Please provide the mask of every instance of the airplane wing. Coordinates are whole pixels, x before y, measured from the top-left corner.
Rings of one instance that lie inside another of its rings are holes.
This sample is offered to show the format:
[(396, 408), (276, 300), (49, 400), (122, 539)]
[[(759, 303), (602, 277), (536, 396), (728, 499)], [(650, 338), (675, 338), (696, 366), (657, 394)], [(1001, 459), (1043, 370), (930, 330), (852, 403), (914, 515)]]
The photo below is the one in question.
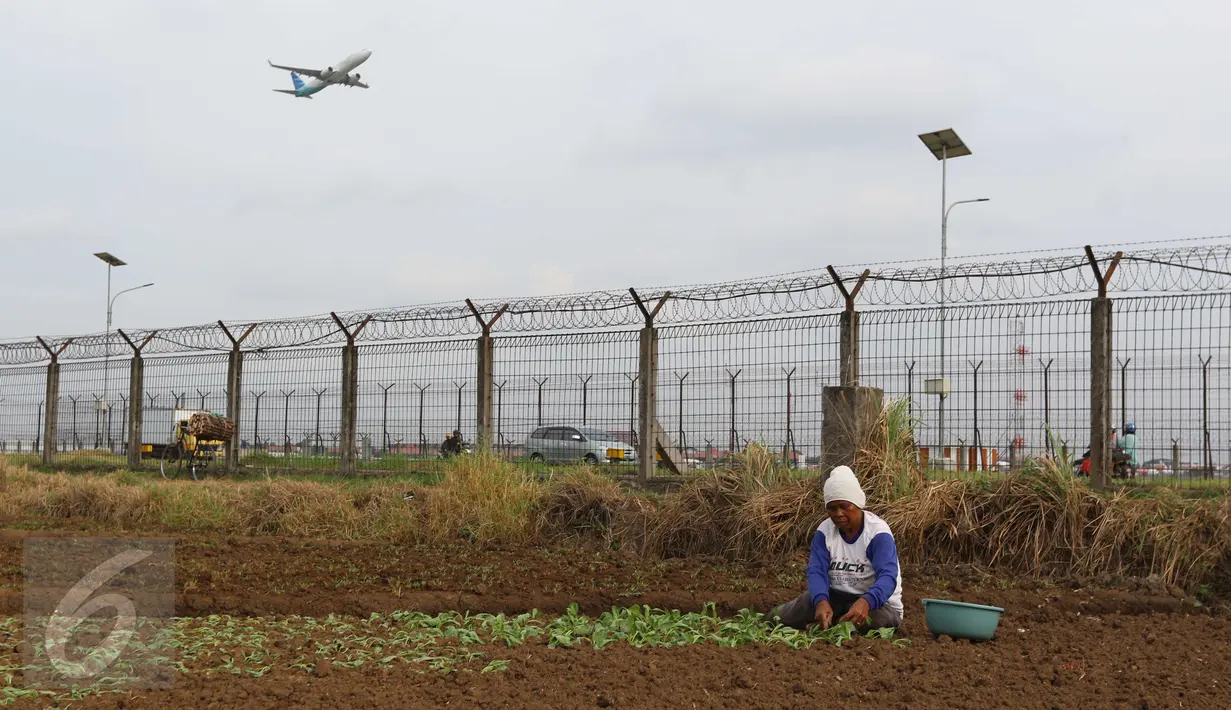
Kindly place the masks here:
[(348, 86), (354, 86), (366, 89), (371, 87), (370, 86), (360, 81), (349, 74), (340, 82)]
[(273, 64), (271, 60), (267, 60), (271, 67), (284, 70), (296, 72), (298, 74), (319, 79), (322, 78), (322, 71), (320, 70), (296, 67), (277, 65)]

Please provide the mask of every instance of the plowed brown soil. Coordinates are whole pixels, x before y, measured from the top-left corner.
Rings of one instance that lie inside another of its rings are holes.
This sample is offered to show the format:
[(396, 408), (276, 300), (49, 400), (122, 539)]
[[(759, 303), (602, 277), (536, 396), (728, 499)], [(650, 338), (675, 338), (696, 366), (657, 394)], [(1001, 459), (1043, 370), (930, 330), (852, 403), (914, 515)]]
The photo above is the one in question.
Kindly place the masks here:
[[(663, 649), (636, 649), (621, 643), (602, 648), (549, 649), (541, 638), (515, 648), (492, 648), (489, 655), (510, 660), (507, 670), (482, 674), (475, 669), (444, 675), (407, 665), (347, 669), (319, 667), (313, 672), (279, 668), (260, 678), (226, 674), (179, 676), (172, 690), (87, 698), (73, 706), (141, 708), (186, 707), (280, 708), (284, 707), (677, 708), (805, 708), (819, 707), (964, 708), (1011, 707), (1231, 708), (1231, 625), (1161, 584), (1113, 580), (1009, 580), (972, 568), (905, 569), (906, 632), (913, 644), (901, 649), (882, 641), (858, 640), (841, 648), (819, 645), (803, 651), (776, 645), (730, 648), (702, 645)], [(615, 605), (645, 604), (694, 612), (712, 600), (727, 614), (747, 606), (763, 610), (802, 591), (804, 552), (784, 565), (738, 565), (715, 560), (650, 561), (603, 550), (509, 548), (462, 545), (447, 548), (269, 538), (214, 539), (177, 536), (177, 612), (182, 615), (366, 614), (396, 610), (561, 613), (572, 601), (593, 616)], [(1004, 606), (997, 639), (980, 645), (932, 638), (925, 628), (920, 598), (939, 597)], [(21, 614), (22, 539), (32, 533), (10, 530), (0, 535), (0, 584), (5, 615)]]

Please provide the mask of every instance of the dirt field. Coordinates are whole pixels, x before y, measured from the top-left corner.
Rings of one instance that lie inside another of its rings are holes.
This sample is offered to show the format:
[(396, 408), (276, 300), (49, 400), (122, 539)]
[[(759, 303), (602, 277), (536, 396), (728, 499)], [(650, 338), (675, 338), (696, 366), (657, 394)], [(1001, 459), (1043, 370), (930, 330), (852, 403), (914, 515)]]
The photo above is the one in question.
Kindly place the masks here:
[[(550, 648), (542, 635), (515, 645), (488, 642), (469, 649), (476, 660), (459, 660), (453, 673), (443, 673), (410, 663), (370, 664), (342, 668), (323, 661), (294, 668), (275, 662), (257, 678), (238, 654), (230, 671), (204, 672), (218, 663), (204, 656), (188, 663), (171, 690), (100, 696), (71, 701), (75, 707), (322, 707), (654, 707), (809, 708), (827, 704), (836, 707), (947, 708), (1028, 707), (1231, 708), (1231, 628), (1224, 619), (1160, 584), (1107, 580), (1003, 580), (978, 569), (905, 569), (907, 646), (859, 637), (838, 647), (821, 643), (799, 650), (779, 644), (728, 648), (706, 643), (667, 648), (636, 648), (620, 641), (603, 647)], [(746, 607), (764, 610), (803, 589), (803, 554), (787, 565), (757, 566), (698, 560), (654, 562), (602, 550), (407, 547), (380, 543), (340, 543), (271, 538), (217, 539), (177, 537), (177, 611), (183, 616), (232, 615), (273, 628), (285, 615), (366, 617), (400, 610), (515, 614), (535, 608), (549, 617), (564, 614), (572, 602), (588, 615), (637, 604), (695, 612), (711, 601), (723, 617)], [(997, 639), (983, 645), (932, 639), (923, 623), (922, 597), (939, 597), (1005, 606)], [(7, 617), (19, 615), (22, 607), (22, 539), (31, 533), (10, 529), (0, 535), (0, 599)], [(262, 631), (262, 636), (287, 659), (299, 646)], [(17, 638), (0, 651), (5, 666), (19, 665)], [(15, 706), (42, 706), (45, 701), (19, 699)]]

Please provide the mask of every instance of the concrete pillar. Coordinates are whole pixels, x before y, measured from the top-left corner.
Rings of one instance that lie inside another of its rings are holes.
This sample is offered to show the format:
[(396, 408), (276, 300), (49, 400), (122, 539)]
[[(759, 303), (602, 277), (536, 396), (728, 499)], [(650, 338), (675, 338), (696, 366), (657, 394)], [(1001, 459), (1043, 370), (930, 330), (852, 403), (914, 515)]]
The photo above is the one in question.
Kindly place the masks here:
[(1106, 297), (1097, 297), (1091, 300), (1091, 341), (1090, 362), (1091, 414), (1090, 421), (1091, 483), (1098, 491), (1106, 488), (1112, 465), (1112, 455), (1110, 438), (1112, 425), (1112, 376), (1111, 371), (1113, 341), (1112, 332), (1112, 301)]
[[(502, 305), (490, 319), (486, 319), (470, 299), (466, 299), (466, 304), (480, 326), (481, 336), (477, 339), (476, 408), (476, 450), (491, 450), (494, 438), (493, 432), (494, 345), (490, 330), (508, 309), (508, 304)], [(540, 420), (541, 424), (541, 397), (542, 389), (540, 384), (539, 392)]]
[(230, 441), (224, 442), (225, 464), (226, 468), (233, 470), (238, 467), (241, 438), (240, 432), (242, 372), (243, 358), (243, 351), (236, 345), (232, 350), (228, 359), (226, 417), (235, 422), (235, 433)]
[(859, 312), (852, 310), (840, 313), (840, 383), (846, 387), (853, 387), (858, 385), (859, 375)]
[(493, 415), (494, 341), (488, 332), (477, 339), (476, 434), (476, 450), (490, 450), (493, 442)]
[(43, 441), (42, 464), (46, 466), (54, 465), (56, 450), (55, 438), (57, 429), (58, 415), (60, 366), (58, 358), (73, 341), (71, 337), (54, 349), (50, 346), (40, 337), (36, 335), (36, 340), (50, 356), (46, 379), (43, 432)]
[(43, 466), (51, 466), (55, 464), (57, 423), (58, 415), (60, 366), (57, 355), (53, 357), (47, 368), (44, 414), (43, 443), (42, 462)]
[(854, 468), (857, 450), (874, 431), (883, 406), (884, 396), (883, 389), (868, 387), (824, 387), (822, 393), (822, 454), (821, 461), (822, 477), (826, 478), (831, 470), (838, 465), (846, 465)]
[(127, 463), (130, 470), (137, 470), (141, 467), (143, 421), (142, 417), (143, 411), (142, 403), (144, 398), (143, 385), (143, 359), (139, 352), (135, 352), (130, 365), (130, 386), (128, 406)]
[(658, 358), (658, 330), (650, 325), (641, 329), (639, 339), (639, 377), (638, 382), (639, 402), (638, 425), (638, 480), (640, 485), (645, 485), (653, 474), (656, 463), (656, 439), (655, 435)]
[(343, 473), (351, 473), (354, 469), (357, 427), (358, 352), (352, 338), (342, 350), (341, 408), (340, 435), (340, 453), (339, 470)]
[[(339, 469), (340, 473), (351, 473), (354, 469), (357, 426), (358, 354), (356, 343), (356, 338), (371, 320), (371, 315), (367, 316), (351, 330), (334, 311), (329, 313), (347, 340), (342, 350), (341, 401), (339, 445), (340, 450)], [(318, 417), (320, 399), (318, 394)]]

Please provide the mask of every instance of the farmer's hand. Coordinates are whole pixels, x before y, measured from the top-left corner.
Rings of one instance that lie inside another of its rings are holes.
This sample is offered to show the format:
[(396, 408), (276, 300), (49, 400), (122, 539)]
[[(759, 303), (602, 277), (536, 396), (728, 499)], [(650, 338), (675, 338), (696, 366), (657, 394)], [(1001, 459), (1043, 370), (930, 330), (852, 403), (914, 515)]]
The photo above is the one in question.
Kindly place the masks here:
[(828, 629), (832, 623), (833, 615), (833, 610), (830, 604), (827, 600), (822, 600), (816, 605), (815, 612), (815, 619), (816, 623), (820, 624), (823, 630)]
[(865, 599), (861, 598), (852, 605), (847, 613), (842, 617), (841, 621), (849, 621), (857, 626), (861, 626), (866, 623), (871, 608)]

